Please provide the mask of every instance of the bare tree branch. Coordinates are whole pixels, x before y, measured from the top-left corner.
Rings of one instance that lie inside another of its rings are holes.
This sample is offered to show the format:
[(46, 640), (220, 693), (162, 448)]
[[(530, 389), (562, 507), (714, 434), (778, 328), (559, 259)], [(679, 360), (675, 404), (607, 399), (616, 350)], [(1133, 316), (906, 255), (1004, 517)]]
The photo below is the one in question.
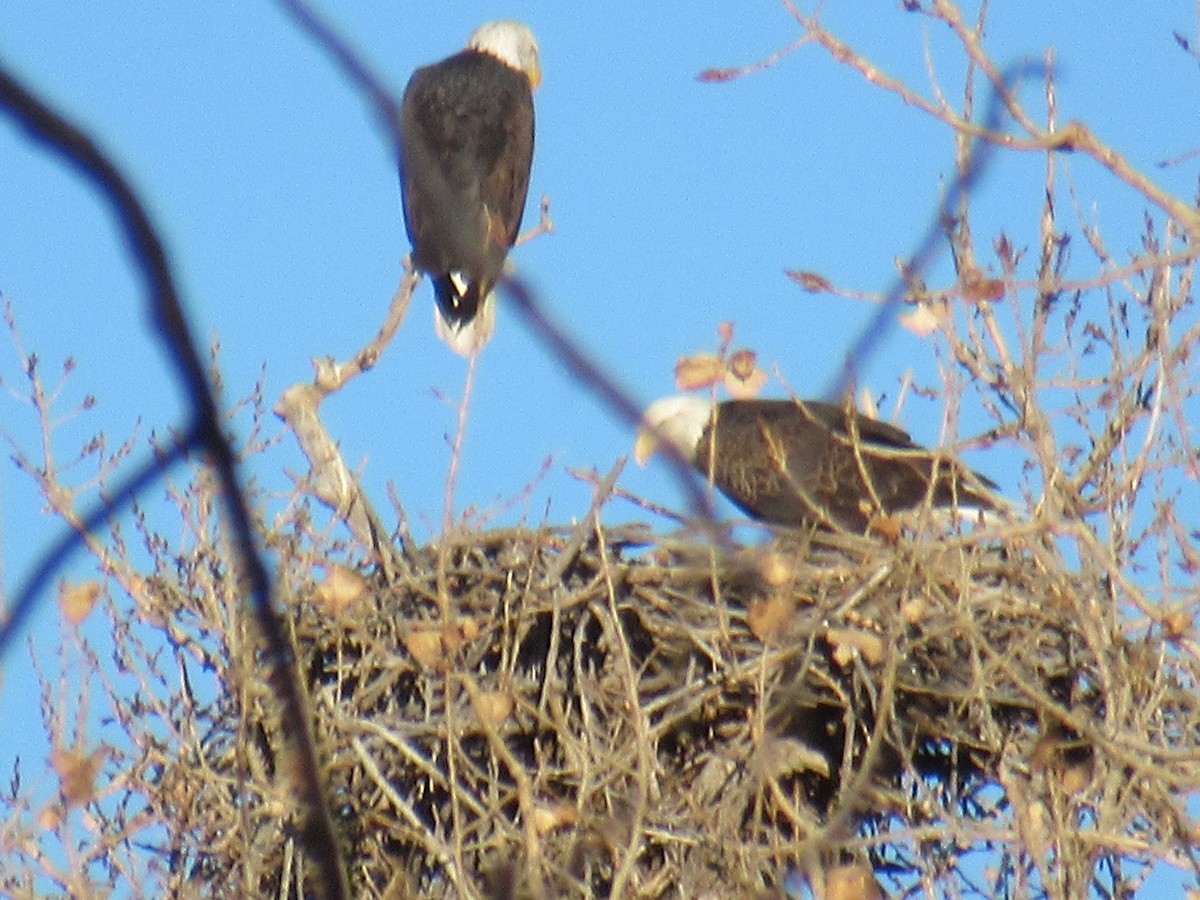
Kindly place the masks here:
[[(134, 259), (145, 280), (150, 312), (191, 403), (193, 423), (189, 430), (189, 445), (202, 446), (210, 455), (221, 482), (240, 557), (250, 584), (255, 614), (264, 635), (273, 666), (273, 679), (280, 696), (284, 723), (298, 756), (298, 792), (306, 814), (305, 835), (329, 897), (348, 897), (348, 887), (329, 813), (325, 803), (307, 704), (294, 665), (294, 655), (273, 608), (271, 580), (259, 553), (246, 499), (239, 484), (233, 452), (222, 433), (215, 398), (181, 304), (165, 249), (146, 211), (127, 180), (90, 137), (28, 91), (0, 63), (0, 104), (27, 132), (96, 187), (113, 208)], [(152, 474), (161, 471), (157, 465), (126, 483), (129, 496), (152, 481)], [(80, 542), (78, 533), (61, 542), (68, 551)]]
[(325, 428), (319, 414), (319, 406), (325, 398), (374, 366), (393, 338), (405, 316), (419, 277), (406, 259), (403, 275), (390, 303), (385, 320), (375, 337), (343, 363), (327, 358), (312, 360), (316, 376), (311, 383), (297, 383), (284, 390), (273, 409), (294, 434), (309, 462), (310, 472), (301, 485), (336, 513), (389, 578), (404, 566), (403, 557), (393, 544), (381, 518), (362, 489), (357, 477), (345, 463), (337, 443)]

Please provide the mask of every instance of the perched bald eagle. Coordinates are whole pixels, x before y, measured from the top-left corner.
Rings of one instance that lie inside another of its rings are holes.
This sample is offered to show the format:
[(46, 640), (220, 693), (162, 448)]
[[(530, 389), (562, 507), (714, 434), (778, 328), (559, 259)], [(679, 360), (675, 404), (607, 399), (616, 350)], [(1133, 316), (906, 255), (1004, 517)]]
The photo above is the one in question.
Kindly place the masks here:
[(440, 62), (415, 70), (401, 100), (400, 163), (404, 218), (416, 269), (432, 277), (436, 301), (435, 320), (438, 336), (461, 355), (468, 355), (492, 337), (495, 313), (492, 292), (520, 228), (530, 176), (534, 142), (533, 90), (540, 84), (539, 48), (531, 31), (519, 21), (503, 20), (484, 23), (471, 35), (464, 50)]
[(706, 398), (693, 395), (662, 398), (646, 409), (635, 447), (635, 456), (642, 465), (658, 448), (658, 435), (670, 441), (693, 467), (707, 477), (711, 473), (714, 485), (751, 517), (768, 523), (790, 526), (815, 525), (861, 533), (875, 513), (890, 513), (919, 505), (929, 496), (933, 506), (994, 507), (987, 494), (995, 485), (943, 454), (916, 446), (905, 431), (839, 406), (818, 401), (749, 399), (725, 401), (715, 406)]

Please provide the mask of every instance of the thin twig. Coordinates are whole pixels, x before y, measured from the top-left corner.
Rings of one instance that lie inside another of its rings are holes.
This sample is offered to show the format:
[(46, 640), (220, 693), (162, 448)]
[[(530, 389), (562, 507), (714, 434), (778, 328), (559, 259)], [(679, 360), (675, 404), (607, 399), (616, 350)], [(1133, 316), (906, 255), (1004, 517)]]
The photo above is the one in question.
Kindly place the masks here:
[(444, 489), (442, 531), (447, 534), (453, 526), (454, 516), (454, 495), (464, 447), (468, 417), (476, 370), (480, 353), (477, 345), (468, 355), (467, 366), (462, 396), (456, 410), (456, 429), (451, 445), (451, 454)]

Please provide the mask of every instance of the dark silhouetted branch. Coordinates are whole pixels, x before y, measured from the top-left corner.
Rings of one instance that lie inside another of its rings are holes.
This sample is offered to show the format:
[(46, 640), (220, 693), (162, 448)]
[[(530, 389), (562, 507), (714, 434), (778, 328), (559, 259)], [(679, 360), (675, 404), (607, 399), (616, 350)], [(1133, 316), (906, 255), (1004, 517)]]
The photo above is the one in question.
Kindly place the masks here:
[[(635, 430), (643, 423), (641, 410), (625, 390), (565, 334), (563, 330), (547, 316), (526, 284), (515, 276), (505, 276), (500, 283), (500, 289), (506, 298), (514, 303), (536, 335), (573, 375), (599, 396), (612, 412)], [(663, 440), (659, 449), (668, 458), (688, 498), (691, 509), (715, 533), (715, 516), (710, 499), (701, 486), (701, 480), (671, 441)]]
[[(872, 318), (846, 353), (842, 367), (825, 392), (825, 398), (836, 403), (854, 385), (856, 369), (874, 350), (894, 321), (900, 305), (909, 292), (910, 280), (926, 270), (939, 250), (943, 235), (941, 215), (934, 214), (922, 239), (906, 265), (906, 273), (896, 280)], [(991, 141), (977, 141), (942, 203), (944, 209), (954, 209), (963, 195), (977, 182), (986, 168), (995, 147)], [(985, 131), (996, 134), (1005, 106), (1001, 92), (995, 91), (991, 99), (985, 121)], [(1026, 77), (1042, 74), (1040, 68), (1031, 70), (1026, 64), (1004, 71), (1003, 83), (1010, 87), (1005, 96), (1011, 93), (1011, 85)]]
[(339, 35), (330, 24), (322, 19), (311, 6), (301, 0), (279, 0), (280, 4), (289, 14), (301, 29), (332, 57), (345, 74), (367, 97), (386, 126), (390, 138), (395, 142), (398, 135), (396, 128), (399, 114), (399, 106), (392, 91), (370, 69), (361, 59), (348, 42)]
[[(329, 897), (348, 897), (348, 887), (329, 813), (325, 804), (307, 705), (294, 665), (294, 655), (273, 608), (271, 582), (258, 550), (247, 503), (237, 477), (235, 457), (221, 430), (219, 414), (203, 363), (182, 308), (165, 249), (145, 209), (125, 177), (88, 136), (32, 94), (0, 64), (0, 105), (31, 137), (92, 183), (112, 206), (136, 264), (145, 281), (151, 315), (165, 342), (167, 353), (190, 399), (193, 423), (188, 432), (190, 442), (205, 449), (220, 480), (244, 570), (250, 584), (255, 614), (265, 637), (273, 667), (274, 683), (282, 699), (282, 719), (296, 751), (299, 795), (308, 817), (304, 835)], [(152, 481), (159, 468), (156, 462), (126, 484), (127, 498)], [(77, 532), (59, 542), (64, 557), (82, 538)]]

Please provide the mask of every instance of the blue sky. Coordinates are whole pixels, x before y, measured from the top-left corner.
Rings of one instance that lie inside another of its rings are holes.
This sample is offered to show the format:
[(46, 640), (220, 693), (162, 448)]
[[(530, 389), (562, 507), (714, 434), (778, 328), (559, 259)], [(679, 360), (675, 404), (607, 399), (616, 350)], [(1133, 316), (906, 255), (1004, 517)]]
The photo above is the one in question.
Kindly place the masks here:
[[(701, 69), (750, 63), (793, 40), (799, 29), (781, 3), (362, 3), (334, 9), (333, 20), (398, 92), (414, 67), (454, 52), (480, 20), (511, 16), (529, 22), (541, 42), (544, 82), (537, 96), (537, 146), (527, 224), (535, 222), (537, 198), (548, 195), (556, 231), (516, 250), (514, 261), (553, 315), (642, 402), (671, 392), (675, 357), (713, 346), (722, 320), (802, 393), (822, 393), (872, 305), (803, 293), (782, 270), (813, 269), (843, 287), (883, 292), (925, 229), (953, 167), (949, 131), (806, 46), (769, 69), (721, 85), (696, 81)], [(264, 370), (268, 403), (292, 382), (310, 378), (310, 356), (346, 357), (376, 333), (407, 248), (391, 149), (366, 104), (272, 3), (172, 4), (101, 2), (63, 5), (16, 0), (0, 7), (0, 59), (89, 130), (130, 176), (166, 238), (197, 335), (218, 339), (228, 397), (242, 397)], [(56, 433), (62, 455), (102, 430), (112, 444), (183, 422), (183, 396), (150, 328), (144, 299), (113, 223), (94, 193), (5, 121), (0, 126), (0, 291), (12, 305), (25, 346), (52, 372), (69, 356), (78, 364), (62, 396), (64, 410), (92, 393), (96, 407)], [(993, 5), (987, 44), (997, 62), (1040, 61), (1047, 45), (1056, 48), (1060, 117), (1083, 120), (1174, 194), (1192, 196), (1200, 162), (1159, 169), (1154, 164), (1197, 147), (1200, 71), (1171, 35), (1197, 36), (1196, 5), (1182, 1), (1106, 7), (1023, 0)], [(514, 314), (501, 308), (497, 334), (480, 361), (458, 494), (460, 506), (488, 507), (517, 494), (550, 457), (553, 467), (532, 498), (500, 519), (563, 522), (586, 513), (591, 491), (565, 474), (565, 467), (608, 469), (632, 445), (630, 431), (559, 367)], [(421, 285), (403, 328), (377, 368), (323, 404), (325, 422), (380, 507), (392, 480), (420, 538), (437, 533), (453, 412), (437, 395), (458, 396), (465, 365), (433, 337), (430, 286)], [(961, 96), (962, 60), (946, 30), (888, 4), (827, 3), (826, 23), (885, 70), (930, 95), (924, 45), (951, 103)], [(1001, 227), (1019, 245), (1036, 245), (1044, 162), (1038, 155), (1000, 155), (974, 194), (980, 259)], [(57, 531), (25, 476), (0, 465), (0, 572), (5, 596), (23, 579), (37, 550)], [(1145, 204), (1091, 161), (1062, 156), (1081, 207), (1119, 256), (1136, 247)], [(0, 772), (15, 752), (41, 760), (36, 694), (23, 646), (4, 659), (0, 720), (28, 723), (21, 740), (0, 746)], [(894, 328), (859, 377), (874, 394), (894, 398), (900, 373), (910, 367), (921, 384), (938, 381), (932, 345)], [(304, 463), (288, 435), (252, 467), (262, 484), (281, 492)], [(664, 504), (680, 503), (679, 491), (663, 466), (627, 469), (621, 485)], [(36, 450), (39, 439), (31, 409), (0, 393), (0, 425), (23, 449)], [(910, 399), (901, 423), (923, 442), (936, 442), (942, 413), (937, 403)], [(55, 645), (57, 615), (50, 597), (28, 628), (40, 653)], [(1016, 494), (1016, 469), (974, 457), (972, 462)], [(23, 386), (6, 336), (0, 338), (0, 379)], [(613, 523), (643, 515), (619, 502), (606, 512)], [(927, 276), (932, 285), (948, 280), (944, 257)], [(968, 410), (961, 433), (986, 426)], [(144, 501), (153, 509), (164, 493), (156, 486)], [(1036, 79), (1022, 95), (1038, 98)]]

